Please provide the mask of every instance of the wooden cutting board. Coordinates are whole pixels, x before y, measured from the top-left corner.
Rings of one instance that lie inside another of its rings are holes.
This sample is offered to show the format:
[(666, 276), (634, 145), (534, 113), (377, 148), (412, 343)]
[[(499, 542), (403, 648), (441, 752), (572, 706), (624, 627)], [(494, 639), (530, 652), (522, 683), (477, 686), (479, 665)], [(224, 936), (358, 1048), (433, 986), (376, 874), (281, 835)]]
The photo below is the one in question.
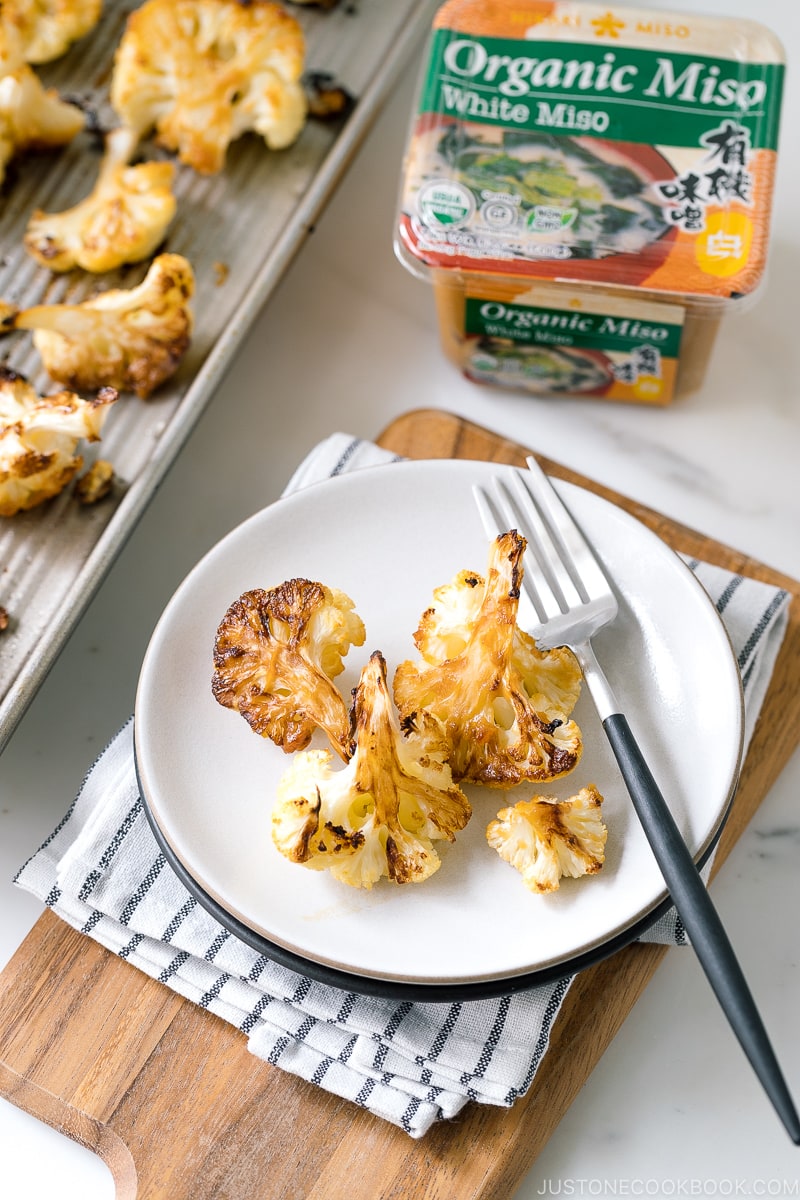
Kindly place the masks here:
[[(582, 974), (571, 988), (554, 1029), (550, 1049), (527, 1096), (509, 1110), (474, 1105), (418, 1142), (360, 1109), (251, 1056), (241, 1033), (155, 982), (46, 911), (0, 976), (0, 1095), (95, 1150), (110, 1165), (120, 1200), (342, 1200), (402, 1200), (423, 1196), (428, 1200), (508, 1200), (620, 1027), (666, 952), (661, 946), (633, 945)], [(800, 583), (543, 459), (550, 473), (579, 483), (619, 503), (681, 551), (786, 588), (794, 594), (790, 623), (715, 863), (718, 868), (800, 740)], [(447, 413), (421, 409), (398, 418), (377, 438), (381, 445), (411, 458), (452, 457), (524, 464), (525, 448)]]

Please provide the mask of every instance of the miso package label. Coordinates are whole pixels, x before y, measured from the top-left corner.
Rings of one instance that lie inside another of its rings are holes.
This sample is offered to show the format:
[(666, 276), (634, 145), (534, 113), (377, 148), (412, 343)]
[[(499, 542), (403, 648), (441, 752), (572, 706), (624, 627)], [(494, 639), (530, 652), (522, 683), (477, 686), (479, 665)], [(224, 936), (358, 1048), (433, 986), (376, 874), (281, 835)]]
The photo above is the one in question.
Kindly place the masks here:
[(784, 68), (778, 42), (756, 22), (728, 21), (686, 14), (668, 19), (654, 11), (565, 2), (480, 5), (476, 0), (452, 0), (439, 11), (430, 43), (407, 164), (398, 235), (404, 248), (427, 266), (586, 281), (675, 293), (728, 297), (752, 291), (763, 273), (778, 139)]
[(435, 32), (419, 108), (424, 111), (510, 128), (573, 133), (619, 141), (678, 146), (702, 145), (716, 124), (724, 132), (726, 119), (736, 125), (736, 136), (745, 139), (750, 147), (777, 149), (777, 110), (772, 100), (781, 96), (783, 64), (739, 62), (724, 58), (619, 47), (605, 38), (583, 47), (571, 42), (521, 42), (516, 40), (467, 36), (458, 31), (443, 29)]
[(576, 297), (571, 305), (567, 298), (557, 306), (514, 303), (468, 295), (465, 310), (465, 332), (469, 346), (466, 373), (477, 381), (503, 384), (542, 394), (594, 395), (619, 400), (665, 404), (671, 400), (676, 377), (684, 316), (684, 309), (676, 305), (646, 305), (646, 315), (611, 301), (612, 311), (587, 311)]

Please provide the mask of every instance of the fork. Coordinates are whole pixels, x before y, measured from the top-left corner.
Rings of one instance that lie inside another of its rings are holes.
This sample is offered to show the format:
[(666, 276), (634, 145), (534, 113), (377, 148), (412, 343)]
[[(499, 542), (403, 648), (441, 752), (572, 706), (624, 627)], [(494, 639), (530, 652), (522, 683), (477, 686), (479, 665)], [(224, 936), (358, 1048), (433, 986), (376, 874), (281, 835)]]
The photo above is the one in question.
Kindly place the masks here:
[(594, 553), (538, 462), (529, 456), (527, 472), (510, 468), (505, 474), (493, 476), (491, 492), (476, 484), (472, 489), (486, 534), (492, 539), (514, 527), (527, 541), (522, 588), (536, 615), (535, 630), (539, 646), (568, 646), (575, 654), (638, 817), (675, 906), (699, 960), (737, 1038), (793, 1142), (800, 1145), (800, 1120), (748, 985), (722, 923), (685, 842), (592, 648), (591, 637), (617, 617), (617, 598)]

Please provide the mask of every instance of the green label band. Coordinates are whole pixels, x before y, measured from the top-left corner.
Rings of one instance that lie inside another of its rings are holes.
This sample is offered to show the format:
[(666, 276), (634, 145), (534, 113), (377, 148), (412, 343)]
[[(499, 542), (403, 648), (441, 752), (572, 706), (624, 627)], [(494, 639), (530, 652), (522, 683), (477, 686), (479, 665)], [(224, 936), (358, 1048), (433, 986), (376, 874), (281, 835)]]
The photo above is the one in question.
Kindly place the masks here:
[(611, 51), (607, 45), (472, 37), (459, 31), (439, 30), (434, 34), (419, 112), (433, 112), (480, 123), (541, 131), (564, 132), (653, 145), (690, 146), (701, 144), (701, 136), (724, 117), (732, 117), (749, 131), (751, 148), (777, 148), (784, 67), (778, 63), (745, 63), (732, 60), (620, 47)]
[(569, 346), (607, 351), (629, 351), (646, 344), (658, 349), (662, 357), (678, 358), (683, 325), (676, 323), (643, 321), (633, 317), (513, 304), (470, 297), (466, 302), (465, 329), (467, 334), (500, 338), (527, 345)]

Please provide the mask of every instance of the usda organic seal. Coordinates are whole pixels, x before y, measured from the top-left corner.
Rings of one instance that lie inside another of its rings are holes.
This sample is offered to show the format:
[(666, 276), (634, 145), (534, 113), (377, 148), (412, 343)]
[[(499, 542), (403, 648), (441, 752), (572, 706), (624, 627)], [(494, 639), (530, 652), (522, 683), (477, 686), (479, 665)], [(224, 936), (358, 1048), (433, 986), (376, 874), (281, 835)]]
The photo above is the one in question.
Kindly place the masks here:
[(417, 204), (420, 220), (429, 227), (454, 226), (460, 225), (471, 217), (475, 209), (474, 197), (470, 191), (458, 183), (450, 181), (435, 181), (427, 184), (419, 193)]

